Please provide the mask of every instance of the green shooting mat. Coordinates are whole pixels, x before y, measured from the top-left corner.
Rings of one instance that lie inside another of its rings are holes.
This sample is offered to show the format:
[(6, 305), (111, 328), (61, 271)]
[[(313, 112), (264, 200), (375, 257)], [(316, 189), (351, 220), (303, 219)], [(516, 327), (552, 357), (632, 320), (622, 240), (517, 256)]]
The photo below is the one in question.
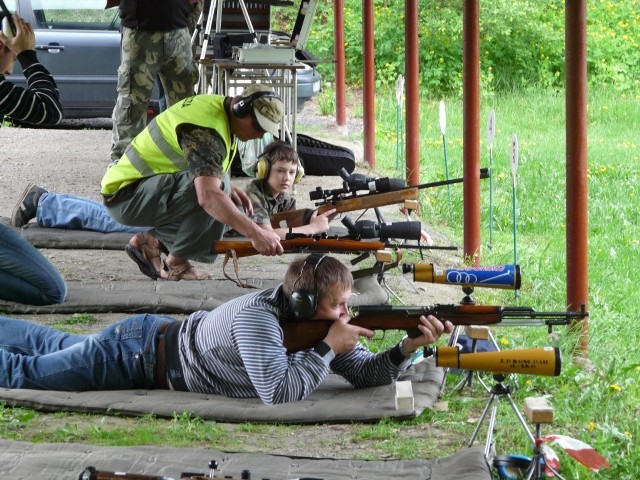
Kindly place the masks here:
[[(33, 306), (8, 302), (0, 300), (0, 311), (10, 314), (59, 314), (117, 312), (130, 313), (178, 313), (189, 314), (199, 310), (211, 310), (230, 300), (256, 290), (242, 288), (227, 279), (215, 279), (211, 280), (170, 282), (149, 280), (144, 277), (142, 281), (124, 280), (107, 282), (93, 281), (67, 281), (68, 293), (66, 301), (61, 304), (42, 306)], [(372, 275), (356, 281), (349, 302), (350, 306), (387, 304), (389, 300), (389, 294), (376, 280)], [(260, 289), (272, 288), (280, 284), (282, 280), (249, 278), (241, 280)]]
[(219, 463), (216, 478), (232, 477), (239, 480), (242, 471), (248, 470), (252, 479), (289, 480), (308, 478), (319, 480), (374, 480), (378, 479), (445, 480), (491, 480), (491, 472), (484, 459), (482, 450), (476, 447), (465, 449), (451, 456), (434, 459), (421, 459), (416, 451), (416, 459), (370, 461), (346, 459), (324, 459), (249, 453), (229, 453), (203, 449), (184, 449), (146, 446), (106, 447), (78, 444), (42, 443), (37, 444), (0, 440), (0, 476), (6, 479), (55, 480), (77, 480), (82, 472), (90, 465), (99, 471), (106, 471), (161, 476), (168, 480), (180, 478), (182, 472), (209, 474), (208, 462), (213, 459)]
[(219, 395), (164, 390), (146, 389), (75, 392), (31, 390), (27, 389), (0, 389), (0, 401), (9, 406), (20, 406), (47, 412), (73, 412), (135, 416), (153, 414), (159, 417), (168, 418), (186, 413), (205, 419), (228, 422), (281, 423), (293, 424), (371, 422), (384, 418), (410, 419), (418, 416), (437, 401), (444, 370), (435, 366), (430, 360), (418, 363), (410, 367), (399, 379), (412, 381), (413, 405), (401, 403), (396, 409), (396, 384), (356, 390), (340, 376), (331, 373), (315, 392), (302, 401), (276, 405), (265, 405), (258, 399), (234, 399)]

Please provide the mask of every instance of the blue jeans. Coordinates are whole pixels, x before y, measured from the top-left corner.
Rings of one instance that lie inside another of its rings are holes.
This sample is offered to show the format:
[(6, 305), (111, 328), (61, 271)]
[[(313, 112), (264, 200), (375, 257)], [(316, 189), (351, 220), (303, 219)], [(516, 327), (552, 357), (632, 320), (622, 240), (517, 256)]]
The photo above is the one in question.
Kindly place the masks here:
[(44, 305), (63, 303), (67, 294), (67, 287), (64, 280), (50, 261), (29, 243), (10, 228), (0, 224), (0, 299), (13, 302), (32, 305)]
[(0, 316), (0, 387), (66, 391), (111, 390), (154, 387), (154, 370), (156, 359), (156, 336), (159, 326), (174, 319), (158, 315), (140, 314), (123, 320), (108, 327), (99, 333), (88, 335), (73, 335), (31, 322)]
[(36, 218), (39, 226), (53, 228), (78, 229), (84, 229), (96, 231), (103, 233), (123, 232), (136, 233), (150, 230), (146, 227), (130, 227), (119, 223), (112, 218), (103, 204), (91, 199), (65, 194), (59, 194), (51, 192), (46, 192), (39, 198)]

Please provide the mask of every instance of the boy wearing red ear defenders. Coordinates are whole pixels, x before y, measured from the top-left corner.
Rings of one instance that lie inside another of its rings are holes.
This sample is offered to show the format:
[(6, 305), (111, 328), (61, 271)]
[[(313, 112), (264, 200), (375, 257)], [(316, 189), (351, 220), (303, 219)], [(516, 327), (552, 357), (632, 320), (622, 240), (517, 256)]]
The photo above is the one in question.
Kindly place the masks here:
[[(304, 169), (300, 159), (295, 149), (287, 143), (280, 141), (275, 141), (266, 146), (256, 164), (255, 179), (245, 189), (253, 206), (252, 220), (263, 228), (271, 229), (271, 217), (277, 213), (296, 209), (296, 201), (291, 192), (294, 185), (300, 182), (304, 174)], [(309, 224), (292, 229), (286, 228), (277, 228), (273, 229), (283, 240), (287, 233), (318, 234), (326, 232), (329, 228), (329, 223), (335, 214), (335, 210), (331, 210), (319, 215), (315, 211)]]

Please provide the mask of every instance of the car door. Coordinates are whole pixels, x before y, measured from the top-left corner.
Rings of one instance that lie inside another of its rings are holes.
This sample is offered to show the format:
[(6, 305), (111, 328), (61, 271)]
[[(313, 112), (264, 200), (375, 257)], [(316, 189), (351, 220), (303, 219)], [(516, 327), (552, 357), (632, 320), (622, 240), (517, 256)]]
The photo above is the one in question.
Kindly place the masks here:
[[(105, 0), (19, 0), (19, 13), (33, 24), (36, 38), (36, 50), (39, 60), (52, 74), (58, 87), (66, 118), (81, 118), (110, 116), (116, 100), (117, 69), (120, 63), (120, 46), (119, 17), (117, 8), (105, 9)], [(13, 75), (10, 80), (24, 83), (24, 78), (17, 64)]]

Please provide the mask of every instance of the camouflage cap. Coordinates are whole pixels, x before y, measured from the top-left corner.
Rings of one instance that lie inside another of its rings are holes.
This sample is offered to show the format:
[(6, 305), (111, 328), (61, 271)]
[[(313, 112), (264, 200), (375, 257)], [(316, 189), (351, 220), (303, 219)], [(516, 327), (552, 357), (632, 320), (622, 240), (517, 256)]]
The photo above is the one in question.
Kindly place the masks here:
[[(279, 133), (280, 123), (284, 114), (284, 106), (279, 97), (258, 96), (251, 104), (253, 108), (253, 112), (259, 124), (265, 131), (270, 133), (275, 137), (279, 137)], [(241, 96), (246, 98), (261, 92), (270, 92), (275, 93), (274, 89), (266, 85), (254, 83), (249, 86), (242, 92)]]

